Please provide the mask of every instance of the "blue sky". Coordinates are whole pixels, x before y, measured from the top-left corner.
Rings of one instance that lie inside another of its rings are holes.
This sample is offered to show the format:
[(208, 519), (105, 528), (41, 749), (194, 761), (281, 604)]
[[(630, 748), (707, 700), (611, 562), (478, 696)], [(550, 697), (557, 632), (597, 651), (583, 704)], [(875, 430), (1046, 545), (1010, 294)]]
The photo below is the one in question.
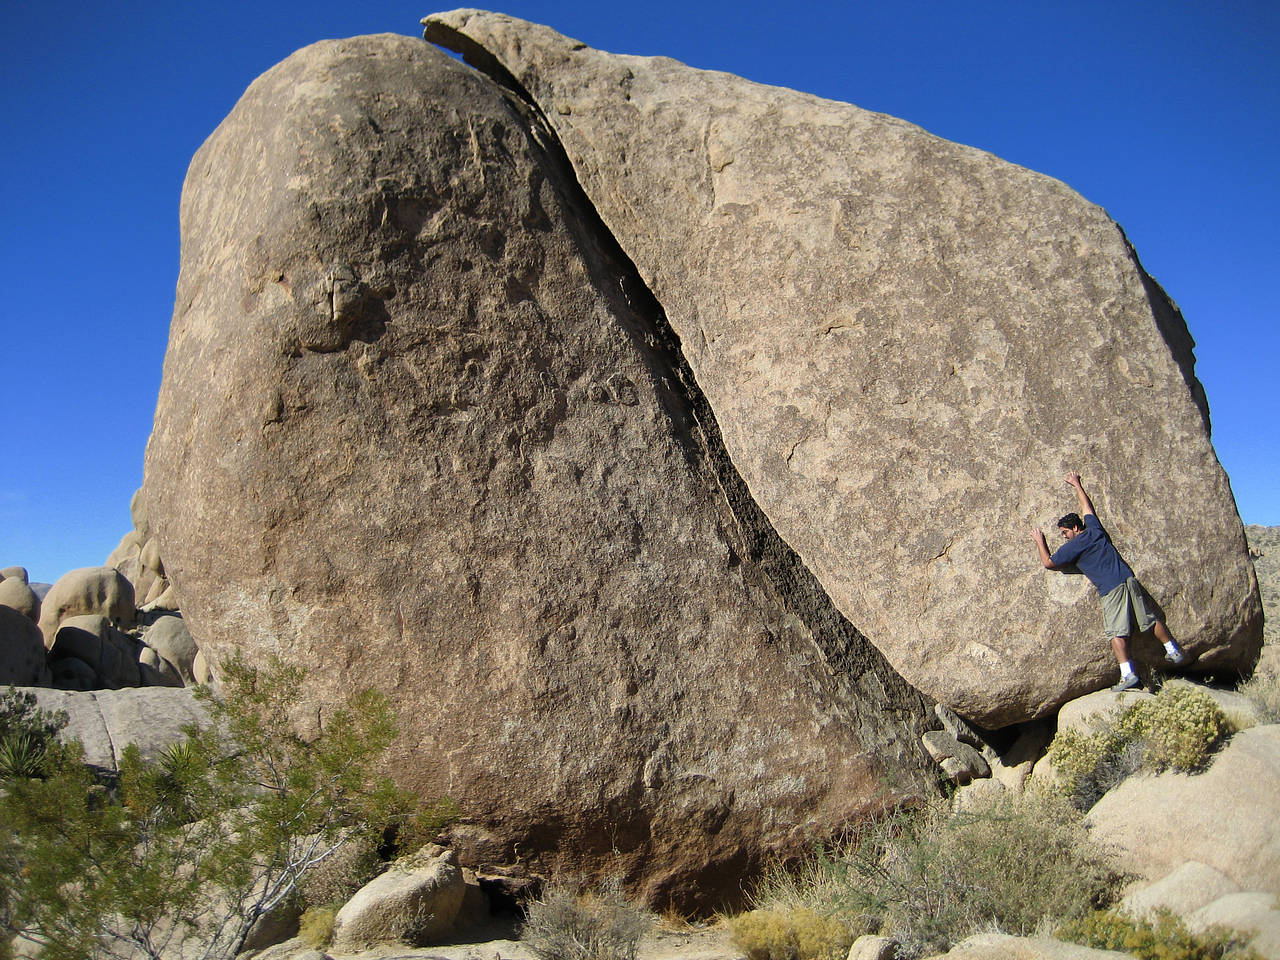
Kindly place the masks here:
[[(1180, 304), (1197, 343), (1198, 373), (1208, 392), (1216, 445), (1246, 523), (1280, 524), (1280, 408), (1276, 384), (1280, 347), (1275, 288), (1280, 274), (1280, 6), (1273, 2), (916, 2), (849, 4), (737, 2), (576, 3), (527, 0), (498, 8), (619, 53), (658, 54), (882, 111), (1056, 177), (1105, 208), (1125, 228), (1147, 268)], [(181, 183), (191, 156), (253, 78), (298, 48), (324, 38), (379, 32), (420, 35), (418, 20), (435, 8), (399, 2), (123, 2), (112, 5), (48, 1), (7, 5), (0, 71), (0, 266), (3, 276), (0, 406), (5, 415), (0, 472), (0, 566), (23, 563), (37, 580), (52, 581), (70, 568), (100, 564), (130, 526), (128, 500), (139, 482), (159, 384), (178, 266), (178, 206)]]

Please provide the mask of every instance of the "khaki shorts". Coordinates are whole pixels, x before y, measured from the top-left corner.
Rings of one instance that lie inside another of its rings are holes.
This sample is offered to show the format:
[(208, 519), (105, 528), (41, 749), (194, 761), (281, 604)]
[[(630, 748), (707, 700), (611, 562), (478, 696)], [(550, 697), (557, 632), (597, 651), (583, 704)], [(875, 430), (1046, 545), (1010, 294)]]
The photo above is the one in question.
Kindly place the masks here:
[(1144, 632), (1151, 629), (1157, 620), (1156, 616), (1141, 585), (1136, 578), (1131, 577), (1101, 598), (1104, 621), (1104, 629), (1108, 637), (1130, 637), (1135, 632)]

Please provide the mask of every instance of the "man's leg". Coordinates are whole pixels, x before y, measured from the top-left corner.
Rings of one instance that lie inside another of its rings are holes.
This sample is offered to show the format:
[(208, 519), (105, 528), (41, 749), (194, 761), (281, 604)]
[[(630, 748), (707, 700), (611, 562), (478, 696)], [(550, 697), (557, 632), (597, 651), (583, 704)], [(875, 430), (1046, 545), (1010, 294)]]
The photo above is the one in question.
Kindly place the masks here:
[(1168, 630), (1163, 621), (1156, 619), (1152, 628), (1157, 640), (1161, 642), (1165, 650), (1165, 655), (1164, 659), (1167, 664), (1178, 666), (1186, 662), (1187, 658)]
[(1141, 683), (1134, 670), (1128, 654), (1127, 643), (1128, 638), (1124, 636), (1112, 636), (1111, 641), (1114, 654), (1120, 667), (1121, 675), (1119, 683), (1113, 686), (1112, 690), (1119, 691), (1137, 688)]

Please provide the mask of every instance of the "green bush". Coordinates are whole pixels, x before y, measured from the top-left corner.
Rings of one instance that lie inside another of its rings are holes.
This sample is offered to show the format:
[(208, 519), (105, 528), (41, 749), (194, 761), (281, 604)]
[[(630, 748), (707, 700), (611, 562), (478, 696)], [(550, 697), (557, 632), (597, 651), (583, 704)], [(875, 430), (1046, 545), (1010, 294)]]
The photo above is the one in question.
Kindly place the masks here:
[(833, 852), (818, 852), (789, 875), (773, 870), (751, 896), (754, 906), (794, 910), (802, 907), (841, 923), (852, 933), (884, 931), (899, 941), (901, 957), (944, 952), (954, 943), (993, 924), (1016, 934), (1032, 933), (1046, 917), (1057, 922), (1109, 903), (1119, 881), (1103, 853), (1090, 842), (1078, 812), (1057, 795), (1037, 795), (1002, 799), (971, 811), (954, 812), (941, 802), (919, 811), (900, 812), (870, 825), (855, 842)]
[(1201, 768), (1224, 737), (1228, 727), (1225, 716), (1214, 700), (1204, 691), (1180, 683), (1165, 686), (1154, 699), (1140, 701), (1123, 713), (1117, 724), (1121, 736), (1125, 741), (1145, 743), (1144, 765), (1156, 770), (1171, 768), (1189, 772)]
[(187, 728), (185, 740), (166, 749), (156, 761), (147, 761), (130, 745), (122, 753), (118, 780), (107, 789), (94, 781), (77, 743), (48, 750), (41, 777), (8, 779), (0, 791), (0, 911), (0, 930), (26, 938), (46, 960), (67, 960), (134, 955), (158, 959), (181, 952), (183, 942), (199, 941), (204, 958), (235, 957), (256, 920), (294, 897), (307, 874), (352, 842), (393, 833), (410, 818), (414, 801), (375, 771), (396, 734), (389, 702), (369, 691), (328, 714), (322, 728), (304, 739), (290, 721), (302, 672), (275, 660), (259, 669), (236, 658), (222, 664), (224, 699), (214, 701), (205, 689), (212, 726)]
[(844, 960), (854, 938), (848, 926), (834, 917), (823, 916), (804, 906), (786, 909), (755, 909), (732, 918), (729, 923), (733, 941), (744, 953), (748, 960)]
[(1138, 701), (1098, 730), (1088, 734), (1069, 729), (1058, 732), (1049, 754), (1063, 792), (1079, 810), (1088, 810), (1109, 790), (1142, 767), (1156, 771), (1171, 768), (1190, 772), (1201, 768), (1232, 727), (1227, 717), (1207, 693), (1183, 684), (1168, 684), (1155, 698)]
[(635, 960), (640, 939), (651, 925), (652, 919), (647, 911), (625, 899), (620, 882), (606, 883), (600, 890), (580, 892), (562, 882), (549, 885), (541, 897), (526, 904), (526, 917), (521, 929), (521, 937), (541, 960)]
[(39, 709), (35, 695), (28, 691), (20, 692), (11, 687), (0, 696), (0, 781), (16, 777), (37, 777), (42, 775), (51, 750), (56, 749), (58, 733), (67, 725), (68, 718), (64, 711), (53, 713)]
[(1099, 949), (1124, 951), (1142, 960), (1262, 960), (1259, 954), (1247, 946), (1248, 937), (1239, 932), (1216, 926), (1203, 933), (1192, 933), (1179, 918), (1167, 909), (1158, 910), (1152, 920), (1134, 918), (1117, 911), (1098, 911), (1065, 923), (1054, 932), (1057, 938)]

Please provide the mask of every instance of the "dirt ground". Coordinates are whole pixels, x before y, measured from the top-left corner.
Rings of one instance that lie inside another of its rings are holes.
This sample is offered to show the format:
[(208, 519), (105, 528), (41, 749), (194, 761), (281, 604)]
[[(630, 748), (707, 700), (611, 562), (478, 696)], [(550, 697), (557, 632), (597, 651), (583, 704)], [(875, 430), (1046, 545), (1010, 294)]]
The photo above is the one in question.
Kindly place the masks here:
[[(728, 927), (722, 924), (685, 926), (677, 929), (659, 922), (640, 942), (637, 960), (742, 960), (743, 954), (731, 945)], [(356, 955), (362, 960), (536, 960), (535, 954), (519, 940), (501, 937), (456, 945), (426, 947), (409, 950), (404, 948), (370, 951)], [(513, 935), (509, 928), (494, 927), (487, 931), (478, 931), (473, 936), (483, 936), (487, 933)]]

